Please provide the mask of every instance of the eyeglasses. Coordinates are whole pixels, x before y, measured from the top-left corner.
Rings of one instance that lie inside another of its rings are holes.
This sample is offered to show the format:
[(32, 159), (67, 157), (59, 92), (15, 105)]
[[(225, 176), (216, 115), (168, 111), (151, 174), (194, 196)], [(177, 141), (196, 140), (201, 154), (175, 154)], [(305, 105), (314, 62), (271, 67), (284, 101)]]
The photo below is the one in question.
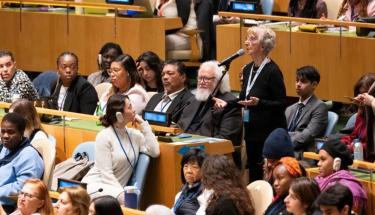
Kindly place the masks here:
[(210, 77), (198, 76), (198, 82), (204, 81), (202, 82), (207, 82), (211, 81), (215, 79), (215, 77)]
[(27, 193), (22, 191), (20, 192), (19, 193), (19, 197), (23, 197), (22, 196), (29, 200), (30, 199), (34, 198), (38, 198), (39, 200), (39, 198), (29, 193)]

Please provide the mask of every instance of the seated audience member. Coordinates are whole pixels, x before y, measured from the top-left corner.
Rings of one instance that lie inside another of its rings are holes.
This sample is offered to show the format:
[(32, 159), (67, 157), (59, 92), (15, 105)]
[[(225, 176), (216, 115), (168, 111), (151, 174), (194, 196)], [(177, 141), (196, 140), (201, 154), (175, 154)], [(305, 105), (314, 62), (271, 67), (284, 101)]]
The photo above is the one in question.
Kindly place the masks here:
[(284, 202), (285, 198), (288, 196), (288, 192), (291, 184), (295, 179), (304, 175), (305, 174), (304, 169), (302, 169), (298, 162), (295, 158), (289, 157), (282, 157), (275, 166), (273, 172), (273, 186), (275, 194), (273, 201), (266, 210), (264, 214), (266, 215), (285, 214), (286, 212), (286, 206)]
[(201, 30), (199, 34), (199, 40), (201, 40), (203, 50), (202, 51), (202, 59), (203, 61), (215, 59), (216, 50), (215, 49), (215, 34), (213, 22), (213, 17), (215, 10), (213, 3), (210, 1), (196, 1), (190, 0), (186, 1), (176, 0), (156, 0), (155, 5), (157, 15), (169, 18), (174, 17), (180, 17), (182, 21), (183, 27), (177, 31), (167, 32), (165, 43), (167, 52), (171, 50), (190, 50), (190, 39), (186, 31), (194, 29), (198, 29)]
[[(160, 153), (159, 149), (159, 145), (147, 121), (143, 121), (141, 117), (135, 114), (130, 101), (128, 97), (123, 95), (114, 95), (109, 98), (105, 116), (104, 114), (100, 119), (105, 128), (97, 134), (95, 146), (95, 164), (81, 181), (87, 184), (88, 193), (92, 193), (93, 197), (106, 195), (110, 195), (116, 198), (122, 193), (132, 173), (138, 159), (140, 152), (146, 153), (153, 157), (157, 157)], [(126, 127), (129, 122), (136, 122), (140, 124), (140, 130)], [(103, 192), (95, 192), (99, 188), (103, 188)]]
[(155, 204), (157, 205), (152, 205), (148, 207), (145, 211), (145, 214), (148, 215), (174, 215), (174, 214), (171, 209), (170, 209), (167, 207), (163, 205), (159, 205)]
[(215, 215), (219, 214), (232, 215), (251, 215), (255, 214), (254, 209), (247, 190), (241, 179), (239, 171), (232, 160), (223, 155), (215, 155), (209, 156), (204, 160), (202, 167), (202, 184), (204, 188), (203, 192), (198, 198), (200, 207), (195, 215)]
[(375, 81), (375, 73), (369, 73), (362, 76), (357, 82), (354, 87), (354, 94), (358, 99), (354, 98), (353, 102), (358, 105), (357, 117), (355, 121), (354, 130), (348, 135), (343, 136), (339, 134), (329, 138), (332, 139), (340, 137), (340, 141), (347, 146), (352, 154), (354, 150), (354, 146), (353, 141), (357, 138), (361, 143), (364, 150), (364, 158), (367, 160), (371, 160), (373, 156), (372, 153), (375, 150), (371, 149), (371, 143), (369, 149), (367, 146), (367, 141), (366, 114), (365, 107), (358, 96), (361, 94), (368, 92), (371, 86)]
[(373, 0), (342, 0), (342, 1), (338, 14), (337, 18), (340, 20), (347, 21), (354, 21), (356, 18), (361, 17), (371, 17), (375, 16), (375, 1)]
[(314, 203), (317, 197), (319, 196), (320, 192), (319, 186), (317, 184), (314, 180), (306, 177), (302, 177), (296, 179), (292, 182), (290, 187), (288, 196), (284, 200), (286, 206), (287, 212), (288, 212), (294, 215), (313, 215), (313, 214), (317, 215), (318, 211)]
[(117, 43), (108, 42), (101, 48), (99, 53), (98, 56), (98, 61), (99, 71), (92, 73), (88, 76), (87, 81), (93, 85), (94, 87), (99, 84), (105, 82), (110, 83), (111, 80), (110, 75), (110, 67), (112, 62), (119, 56), (123, 54), (123, 52), (120, 46), (121, 45), (115, 44)]
[(52, 202), (50, 198), (47, 186), (39, 179), (30, 179), (26, 180), (22, 189), (19, 193), (18, 197), (17, 206), (17, 210), (10, 215), (31, 215), (35, 214), (42, 215), (49, 215), (54, 214), (54, 210), (52, 206)]
[(352, 213), (353, 200), (353, 196), (349, 188), (340, 184), (336, 184), (328, 188), (320, 194), (316, 201), (316, 204), (319, 205), (321, 211), (323, 215), (330, 215), (334, 214), (343, 215), (351, 215)]
[(38, 94), (32, 83), (26, 74), (21, 70), (16, 68), (16, 63), (14, 59), (13, 54), (9, 51), (0, 51), (0, 101), (9, 103), (16, 99), (23, 98), (30, 100), (34, 100), (38, 98)]
[[(319, 152), (319, 160), (318, 164), (319, 170), (319, 175), (315, 179), (319, 186), (322, 192), (331, 186), (338, 183), (348, 187), (351, 191), (353, 195), (353, 210), (358, 213), (360, 213), (362, 208), (366, 205), (367, 197), (366, 191), (363, 189), (362, 185), (348, 169), (348, 166), (352, 164), (353, 160), (351, 155), (347, 147), (342, 143), (337, 140), (328, 140), (322, 147)], [(342, 161), (336, 162), (333, 161), (338, 158)]]
[(328, 15), (327, 6), (324, 0), (292, 0), (289, 2), (288, 15), (289, 16), (293, 17), (310, 18), (327, 18)]
[(81, 76), (78, 76), (78, 57), (74, 53), (68, 52), (63, 52), (58, 56), (57, 61), (57, 66), (59, 77), (57, 83), (53, 83), (53, 92), (52, 96), (55, 100), (54, 108), (58, 110), (68, 111), (73, 112), (87, 114), (93, 114), (95, 110), (98, 101), (98, 97), (95, 88)]
[(101, 106), (103, 111), (105, 112), (107, 104), (109, 97), (115, 94), (120, 94), (128, 96), (131, 102), (133, 107), (137, 114), (141, 114), (145, 107), (148, 101), (148, 97), (147, 93), (140, 83), (139, 84), (140, 79), (136, 67), (136, 65), (133, 59), (130, 55), (124, 54), (126, 55), (121, 55), (112, 62), (111, 67), (111, 80), (112, 86), (100, 99)]
[(197, 198), (201, 194), (202, 190), (201, 181), (201, 169), (203, 162), (206, 157), (206, 155), (202, 150), (198, 149), (191, 149), (184, 154), (181, 163), (181, 179), (184, 185), (181, 190), (176, 196), (174, 205), (172, 209), (176, 215), (184, 215), (195, 214), (199, 208), (199, 204)]
[(44, 171), (44, 166), (43, 161), (36, 150), (30, 144), (29, 140), (23, 136), (26, 125), (25, 119), (20, 115), (16, 113), (9, 113), (3, 117), (1, 123), (1, 133), (0, 156), (0, 205), (3, 205), (4, 209), (8, 212), (12, 211), (14, 203), (7, 198), (9, 195), (18, 193), (21, 189), (25, 181), (30, 178), (41, 178)]
[[(197, 78), (198, 84), (196, 93), (194, 97), (190, 98), (189, 103), (184, 109), (178, 124), (185, 132), (207, 136), (227, 139), (232, 141), (233, 145), (240, 145), (242, 140), (242, 126), (241, 111), (238, 107), (229, 106), (219, 109), (214, 109), (214, 104), (210, 97), (222, 74), (222, 69), (218, 67), (218, 63), (214, 61), (209, 61), (202, 64), (199, 69)], [(215, 97), (225, 101), (234, 100), (235, 96), (230, 93), (229, 77), (227, 74), (223, 79), (215, 96)]]
[(162, 80), (164, 88), (164, 92), (159, 93), (153, 96), (147, 104), (145, 110), (152, 111), (166, 112), (171, 114), (171, 118), (172, 122), (178, 122), (179, 119), (184, 108), (188, 103), (188, 101), (192, 95), (186, 86), (187, 78), (186, 73), (186, 69), (185, 65), (181, 62), (176, 60), (167, 60), (164, 64), (162, 75)]
[[(367, 120), (366, 125), (366, 133), (368, 133), (367, 137), (365, 154), (366, 156), (366, 160), (373, 161), (374, 161), (375, 152), (375, 148), (374, 144), (375, 140), (375, 134), (374, 130), (375, 126), (375, 120), (374, 116), (375, 110), (375, 101), (374, 96), (369, 94), (370, 93), (364, 93), (359, 95), (356, 99), (363, 105), (365, 105), (366, 109), (366, 116)], [(371, 87), (375, 86), (375, 82), (374, 82)], [(373, 93), (375, 92), (370, 92)]]
[(121, 207), (117, 199), (111, 196), (101, 196), (103, 197), (99, 197), (92, 200), (89, 208), (89, 212), (88, 215), (108, 215), (106, 214), (115, 215), (123, 215)]
[(33, 107), (33, 103), (28, 100), (24, 99), (19, 99), (12, 103), (9, 109), (9, 113), (13, 112), (17, 113), (24, 117), (26, 121), (26, 127), (24, 133), (24, 137), (28, 138), (31, 144), (35, 141), (41, 139), (48, 139), (47, 133), (43, 130), (39, 116), (34, 106)]
[(137, 67), (138, 72), (142, 82), (147, 92), (162, 92), (164, 91), (163, 86), (161, 75), (162, 71), (162, 66), (163, 68), (162, 62), (158, 55), (153, 52), (149, 51), (146, 51), (140, 55), (136, 61)]
[(299, 97), (299, 102), (296, 103), (288, 107), (285, 112), (288, 126), (288, 130), (297, 155), (297, 159), (302, 159), (303, 152), (308, 151), (315, 151), (315, 145), (314, 138), (323, 136), (328, 122), (328, 109), (324, 102), (323, 102), (315, 96), (314, 92), (320, 81), (320, 75), (317, 69), (311, 66), (305, 66), (298, 69), (296, 73), (296, 91)]
[(87, 194), (86, 190), (79, 186), (75, 187), (67, 187), (63, 188), (62, 192), (60, 195), (55, 207), (56, 209), (56, 215), (87, 215), (89, 211), (90, 200), (90, 196)]
[(290, 137), (288, 133), (285, 129), (281, 128), (278, 128), (273, 131), (270, 134), (267, 138), (264, 143), (263, 150), (263, 155), (265, 159), (264, 168), (264, 179), (272, 184), (273, 180), (272, 179), (272, 172), (276, 163), (283, 157), (294, 157), (294, 152), (292, 143)]

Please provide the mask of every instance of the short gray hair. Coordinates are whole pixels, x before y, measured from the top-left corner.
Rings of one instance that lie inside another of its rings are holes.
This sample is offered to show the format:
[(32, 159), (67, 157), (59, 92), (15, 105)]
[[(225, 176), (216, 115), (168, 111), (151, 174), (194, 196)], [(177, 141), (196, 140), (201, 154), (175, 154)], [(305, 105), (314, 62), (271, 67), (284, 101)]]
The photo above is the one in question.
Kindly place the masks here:
[(265, 26), (259, 25), (261, 26), (256, 26), (252, 27), (247, 30), (247, 34), (254, 33), (257, 35), (258, 35), (260, 43), (264, 50), (264, 53), (267, 55), (275, 46), (276, 40), (276, 36), (275, 32), (271, 29)]
[[(208, 68), (214, 71), (215, 73), (215, 84), (218, 82), (222, 75), (224, 69), (223, 68), (218, 66), (219, 63), (216, 61), (211, 60), (213, 61), (207, 61), (201, 64), (199, 70), (198, 69), (198, 74), (204, 68)], [(230, 92), (231, 90), (230, 86), (230, 82), (228, 73), (227, 73), (222, 80), (221, 84), (219, 89), (221, 93), (223, 93)]]

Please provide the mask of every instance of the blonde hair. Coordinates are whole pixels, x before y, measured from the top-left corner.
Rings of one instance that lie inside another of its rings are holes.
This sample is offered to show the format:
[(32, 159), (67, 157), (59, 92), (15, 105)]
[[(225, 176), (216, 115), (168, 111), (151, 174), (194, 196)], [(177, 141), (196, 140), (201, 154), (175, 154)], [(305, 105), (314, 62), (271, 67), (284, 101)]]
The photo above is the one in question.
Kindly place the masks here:
[(86, 191), (86, 190), (79, 186), (74, 186), (76, 187), (66, 187), (62, 189), (62, 192), (64, 192), (69, 196), (72, 206), (79, 212), (76, 214), (81, 215), (87, 215), (89, 210), (90, 200), (90, 198)]

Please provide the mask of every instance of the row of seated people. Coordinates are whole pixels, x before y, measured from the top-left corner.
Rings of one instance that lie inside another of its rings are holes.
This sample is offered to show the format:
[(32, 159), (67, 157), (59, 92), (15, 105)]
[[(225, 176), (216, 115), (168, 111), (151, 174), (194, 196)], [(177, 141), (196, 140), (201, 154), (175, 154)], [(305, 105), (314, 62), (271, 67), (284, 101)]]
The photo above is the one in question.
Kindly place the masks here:
[[(107, 56), (107, 52), (103, 51), (103, 71), (96, 73), (102, 76), (110, 71), (112, 86), (101, 100), (102, 109), (105, 113), (108, 98), (113, 94), (124, 94), (128, 96), (137, 114), (141, 113), (143, 109), (172, 113), (172, 120), (186, 132), (228, 139), (236, 145), (241, 145), (242, 127), (238, 126), (243, 120), (247, 150), (248, 164), (251, 174), (251, 181), (262, 178), (262, 167), (258, 164), (262, 162), (261, 151), (265, 140), (272, 130), (279, 127), (288, 129), (297, 152), (310, 151), (313, 147), (315, 138), (323, 135), (327, 124), (327, 109), (321, 100), (314, 96), (314, 91), (320, 80), (319, 72), (313, 67), (309, 66), (298, 69), (296, 80), (296, 91), (300, 97), (300, 101), (286, 109), (286, 94), (282, 74), (276, 63), (267, 56), (275, 45), (275, 33), (270, 29), (263, 27), (251, 27), (248, 32), (248, 38), (245, 42), (248, 53), (254, 60), (243, 68), (243, 84), (239, 100), (230, 94), (228, 75), (224, 78), (213, 100), (218, 104), (220, 108), (212, 108), (213, 104), (210, 99), (210, 95), (213, 91), (222, 73), (220, 68), (213, 62), (202, 63), (198, 73), (198, 87), (194, 97), (186, 88), (186, 75), (183, 65), (177, 61), (166, 61), (161, 73), (164, 91), (154, 95), (148, 103), (147, 95), (141, 85), (137, 83), (139, 74), (136, 69), (136, 64), (129, 55), (120, 55), (116, 58)], [(77, 109), (90, 107), (92, 113), (96, 107), (97, 97), (84, 95), (82, 99), (79, 93), (72, 93), (80, 87), (68, 87), (68, 93), (55, 90), (56, 99), (59, 109), (72, 111), (71, 106)], [(77, 73), (78, 67), (78, 59), (73, 53), (63, 53), (58, 58), (58, 64), (61, 82), (60, 86), (73, 80)], [(15, 70), (14, 61), (8, 51), (3, 53), (9, 54), (1, 56), (4, 81), (9, 79), (8, 71)], [(145, 60), (140, 60), (138, 67), (142, 74), (146, 74), (152, 64)], [(373, 97), (367, 94), (361, 94), (355, 101), (362, 104), (370, 104)], [(8, 82), (7, 89), (12, 89), (19, 85), (12, 84), (17, 75)], [(366, 86), (361, 92), (366, 92), (371, 84), (370, 78)], [(85, 86), (91, 86), (90, 91), (95, 95), (95, 91), (90, 84), (85, 82)], [(241, 119), (241, 108), (245, 108), (242, 121)], [(113, 48), (108, 51), (120, 53)], [(356, 137), (354, 135), (347, 146), (351, 147), (351, 140)], [(92, 100), (89, 105), (83, 101)], [(155, 89), (155, 85), (148, 86)], [(368, 144), (364, 141), (364, 148)], [(363, 136), (363, 131), (358, 133)], [(84, 82), (84, 78), (78, 78)], [(10, 92), (6, 90), (2, 92)]]
[[(327, 142), (320, 151), (322, 157), (318, 164), (321, 169), (320, 175), (313, 180), (305, 177), (305, 171), (294, 157), (282, 157), (274, 163), (270, 169), (275, 196), (272, 202), (266, 209), (264, 214), (353, 214), (360, 214), (364, 207), (367, 198), (359, 182), (354, 179), (346, 169), (351, 162), (348, 150), (344, 145), (336, 142)], [(233, 215), (263, 213), (262, 209), (253, 204), (252, 199), (257, 198), (247, 190), (233, 161), (224, 155), (215, 155), (207, 156), (201, 149), (190, 149), (183, 157), (181, 164), (181, 175), (184, 185), (181, 191), (177, 194), (173, 208), (164, 212), (151, 209), (145, 213), (150, 215), (177, 214), (220, 214)], [(19, 214), (26, 215), (38, 213), (43, 215), (56, 213), (60, 215), (105, 214), (122, 214), (120, 204), (113, 196), (103, 196), (95, 198), (90, 202), (90, 196), (82, 187), (72, 187), (64, 188), (53, 210), (46, 185), (38, 179), (31, 179), (26, 180), (18, 196), (17, 208), (13, 215)], [(343, 158), (342, 166), (335, 170), (333, 168), (333, 156)], [(332, 174), (341, 174), (340, 179), (335, 180), (329, 179)], [(278, 156), (283, 156), (279, 152), (275, 151)], [(0, 206), (0, 215), (3, 210)], [(289, 153), (293, 153), (292, 149)]]

